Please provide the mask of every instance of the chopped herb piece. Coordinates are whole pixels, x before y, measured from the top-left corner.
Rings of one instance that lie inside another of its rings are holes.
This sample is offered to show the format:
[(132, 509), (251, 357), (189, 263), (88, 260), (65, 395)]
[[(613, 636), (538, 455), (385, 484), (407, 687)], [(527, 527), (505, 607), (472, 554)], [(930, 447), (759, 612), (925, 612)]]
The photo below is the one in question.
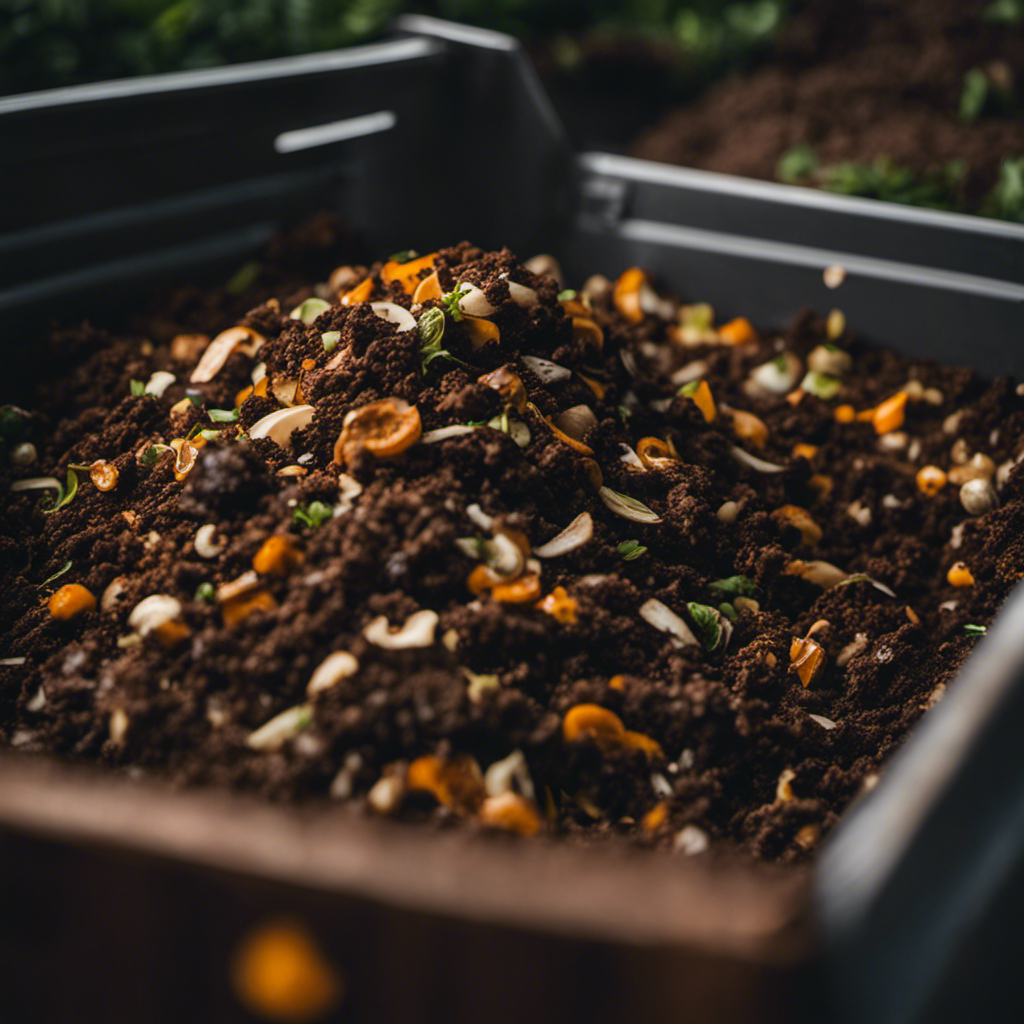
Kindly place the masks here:
[(73, 562), (69, 559), (62, 568), (41, 583), (37, 585), (37, 589), (41, 589), (57, 579), (69, 571), (72, 566)]
[(224, 290), (230, 295), (236, 296), (241, 294), (254, 283), (260, 272), (259, 262), (251, 261), (242, 265), (225, 285)]
[(842, 386), (840, 378), (828, 374), (811, 371), (806, 374), (801, 383), (803, 390), (823, 400), (829, 400), (837, 396)]
[(964, 632), (970, 636), (979, 636), (987, 634), (987, 627), (982, 625), (972, 624), (966, 624), (964, 627)]
[(443, 310), (436, 308), (432, 308), (424, 313), (420, 319), (418, 326), (421, 343), (420, 349), (423, 373), (425, 373), (430, 363), (439, 358), (452, 363), (465, 367), (469, 365), (440, 346), (444, 335), (446, 320)]
[(419, 253), (413, 249), (408, 249), (392, 254), (387, 261), (403, 264), (419, 257)]
[(1024, 0), (994, 0), (985, 9), (983, 13), (983, 19), (990, 23), (1018, 24), (1024, 22)]
[(230, 409), (232, 410), (218, 409), (207, 410), (210, 420), (217, 423), (228, 423), (237, 422), (239, 418), (239, 409)]
[(648, 549), (636, 539), (630, 539), (617, 544), (617, 551), (622, 557), (626, 561), (634, 560), (642, 556)]
[(139, 463), (146, 467), (150, 467), (156, 464), (164, 452), (175, 452), (169, 445), (161, 444), (153, 444), (148, 447), (138, 459)]
[(486, 420), (476, 420), (474, 421), (467, 421), (466, 426), (477, 427), (487, 425), (488, 421)]
[(812, 177), (819, 167), (819, 159), (812, 147), (806, 144), (800, 144), (793, 147), (781, 156), (776, 165), (776, 177), (781, 181), (787, 183), (797, 183)]
[(328, 353), (332, 352), (336, 347), (340, 340), (340, 332), (337, 331), (323, 332), (321, 336), (324, 352)]
[(0, 407), (0, 437), (10, 441), (19, 437), (24, 429), (24, 418), (16, 409), (10, 406)]
[(719, 606), (719, 611), (728, 619), (733, 622), (737, 619), (737, 612), (734, 606), (730, 603), (726, 602), (722, 602)]
[(200, 429), (197, 436), (206, 441), (211, 441), (215, 440), (221, 436), (222, 431), (207, 429)]
[(754, 582), (744, 575), (738, 575), (714, 581), (709, 586), (714, 590), (726, 595), (752, 597), (757, 593), (758, 587)]
[(983, 112), (989, 98), (989, 81), (984, 71), (979, 68), (971, 68), (964, 76), (959, 108), (960, 120), (969, 123), (975, 121)]
[(318, 528), (331, 519), (334, 513), (334, 508), (319, 500), (314, 500), (306, 506), (299, 506), (293, 510), (293, 522), (314, 529)]
[(461, 321), (464, 315), (459, 305), (461, 298), (468, 294), (468, 289), (457, 289), (450, 293), (443, 295), (441, 301), (443, 307), (455, 321)]
[(60, 487), (55, 499), (48, 495), (42, 499), (40, 504), (45, 514), (51, 514), (70, 504), (77, 493), (78, 487), (78, 478), (76, 472), (72, 469), (67, 470), (66, 485)]
[(633, 414), (631, 409), (625, 405), (621, 404), (617, 406), (617, 412), (622, 422), (626, 423)]
[(1004, 160), (1001, 166), (999, 179), (986, 198), (982, 210), (984, 214), (1006, 220), (1024, 222), (1024, 156)]
[(692, 381), (684, 385), (680, 388), (678, 393), (680, 396), (689, 398), (695, 395), (700, 387), (701, 381)]
[(565, 289), (559, 293), (557, 297), (559, 302), (563, 302), (575, 300), (577, 297), (577, 292), (573, 289)]
[(134, 379), (133, 378), (130, 382), (130, 395), (137, 397), (145, 394), (145, 382)]
[(705, 649), (710, 652), (715, 650), (721, 641), (722, 631), (719, 622), (719, 613), (715, 608), (694, 602), (687, 602), (687, 608)]
[(330, 309), (330, 304), (322, 299), (314, 297), (307, 299), (291, 311), (290, 318), (299, 320), (308, 326), (313, 324), (320, 315)]
[(212, 583), (208, 582), (203, 582), (197, 587), (194, 597), (195, 601), (213, 604), (216, 598), (216, 590)]
[(186, 390), (186, 397), (193, 406), (199, 408), (203, 408), (205, 400), (203, 396), (199, 391), (191, 389)]
[(202, 423), (196, 423), (191, 429), (187, 435), (185, 440), (191, 440), (203, 431)]

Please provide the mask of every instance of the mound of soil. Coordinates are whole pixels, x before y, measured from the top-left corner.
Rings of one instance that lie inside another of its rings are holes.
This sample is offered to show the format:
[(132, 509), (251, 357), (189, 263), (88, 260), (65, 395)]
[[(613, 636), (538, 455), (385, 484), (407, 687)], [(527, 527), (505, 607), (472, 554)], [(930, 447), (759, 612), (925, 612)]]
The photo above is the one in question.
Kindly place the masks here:
[(843, 0), (810, 0), (778, 40), (772, 58), (756, 71), (722, 81), (642, 133), (631, 147), (632, 156), (764, 179), (775, 179), (778, 159), (795, 145), (810, 144), (824, 166), (853, 161), (866, 164), (882, 156), (924, 175), (958, 159), (967, 165), (957, 202), (968, 210), (976, 209), (998, 178), (1003, 160), (1024, 154), (1024, 123), (1019, 96), (1006, 111), (992, 105), (976, 120), (967, 124), (959, 115), (965, 75), (974, 69), (986, 72), (990, 81), (1007, 85), (1011, 92), (1024, 76), (1024, 25), (987, 22), (984, 16), (990, 0)]
[(245, 295), (184, 289), (127, 334), (84, 327), (57, 335), (50, 365), (63, 367), (25, 409), (2, 410), (0, 739), (7, 747), (175, 781), (253, 790), (277, 800), (359, 801), (369, 812), (592, 841), (621, 840), (698, 855), (721, 850), (782, 862), (805, 859), (947, 684), (987, 624), (1024, 570), (1024, 475), (1019, 470), (1024, 400), (1010, 382), (894, 355), (850, 334), (839, 316), (801, 315), (786, 331), (758, 333), (742, 320), (714, 329), (709, 309), (684, 308), (633, 270), (615, 285), (596, 278), (575, 298), (550, 274), (464, 242), (421, 261), (337, 267), (328, 283), (295, 285), (300, 260), (265, 262)]

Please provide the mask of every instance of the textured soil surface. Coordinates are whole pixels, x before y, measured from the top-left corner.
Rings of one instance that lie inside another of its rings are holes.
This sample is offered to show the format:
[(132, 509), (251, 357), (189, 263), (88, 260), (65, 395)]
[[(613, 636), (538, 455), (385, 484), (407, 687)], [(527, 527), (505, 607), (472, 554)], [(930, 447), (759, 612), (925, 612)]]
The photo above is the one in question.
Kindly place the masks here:
[(960, 119), (960, 105), (966, 72), (979, 68), (1000, 82), (1019, 83), (1024, 75), (1024, 26), (986, 23), (983, 16), (989, 0), (811, 0), (779, 39), (772, 57), (761, 69), (715, 84), (698, 99), (670, 113), (636, 140), (631, 151), (637, 157), (765, 179), (775, 179), (778, 159), (797, 144), (811, 144), (823, 165), (887, 157), (922, 174), (959, 159), (968, 165), (960, 196), (966, 208), (973, 209), (996, 181), (1002, 160), (1024, 154), (1024, 123), (1018, 101), (1015, 112), (991, 107), (972, 124)]
[[(846, 330), (840, 318), (804, 314), (783, 332), (708, 327), (708, 311), (684, 309), (637, 273), (559, 301), (561, 282), (526, 270), (512, 254), (456, 245), (411, 274), (409, 289), (436, 270), (441, 293), (469, 281), (483, 291), (414, 305), (398, 263), (320, 271), (300, 286), (296, 272), (333, 238), (327, 223), (271, 252), (243, 295), (184, 289), (126, 334), (84, 327), (56, 335), (51, 363), (68, 369), (2, 417), (0, 742), (14, 748), (194, 785), (234, 786), (280, 800), (356, 801), (374, 813), (593, 840), (618, 838), (699, 856), (730, 850), (777, 862), (805, 859), (945, 685), (977, 641), (965, 625), (986, 625), (1024, 570), (1020, 455), (1024, 402), (1012, 384), (878, 350)], [(271, 394), (246, 394), (261, 363), (277, 395), (313, 410), (290, 436), (261, 437), (260, 420), (286, 406)], [(253, 329), (207, 382), (189, 383), (211, 337), (238, 323)], [(543, 546), (581, 516), (576, 546), (551, 558)], [(411, 309), (417, 327), (379, 317), (365, 297)], [(331, 302), (302, 321), (288, 313), (314, 293)], [(160, 396), (135, 392), (159, 370), (175, 376)], [(58, 477), (66, 490), (12, 489), (19, 480)], [(79, 488), (68, 501), (67, 472), (73, 465)], [(440, 440), (431, 431), (473, 425)], [(349, 415), (385, 398), (401, 402)], [(336, 297), (362, 285), (346, 306)]]

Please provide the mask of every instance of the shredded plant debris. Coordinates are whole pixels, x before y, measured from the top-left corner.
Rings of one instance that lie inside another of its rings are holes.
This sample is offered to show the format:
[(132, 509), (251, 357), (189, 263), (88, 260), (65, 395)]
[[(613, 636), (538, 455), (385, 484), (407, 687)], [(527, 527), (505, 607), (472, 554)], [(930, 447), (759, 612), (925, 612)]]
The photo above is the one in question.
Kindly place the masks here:
[[(382, 263), (325, 265), (303, 284), (293, 259), (280, 270), (270, 257), (210, 293), (188, 288), (122, 335), (85, 327), (61, 334), (69, 372), (0, 415), (3, 444), (0, 555), (4, 588), (0, 740), (18, 749), (196, 784), (238, 787), (279, 799), (355, 802), (375, 814), (593, 841), (618, 838), (692, 857), (738, 852), (763, 860), (804, 861), (965, 660), (1024, 569), (1023, 398), (1012, 383), (901, 356), (861, 341), (843, 316), (803, 313), (782, 332), (717, 318), (707, 305), (682, 304), (639, 268), (567, 290), (552, 273), (533, 274), (508, 251), (484, 252), (464, 242), (432, 254), (401, 253)], [(14, 459), (15, 445), (32, 444), (35, 460)]]

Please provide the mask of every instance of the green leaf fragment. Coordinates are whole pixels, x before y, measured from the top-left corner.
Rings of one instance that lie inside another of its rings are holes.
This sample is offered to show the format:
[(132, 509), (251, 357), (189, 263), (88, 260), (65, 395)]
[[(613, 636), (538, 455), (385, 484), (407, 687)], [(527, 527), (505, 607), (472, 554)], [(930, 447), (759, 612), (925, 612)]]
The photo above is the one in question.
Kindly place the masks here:
[(336, 347), (340, 340), (340, 332), (336, 331), (322, 333), (321, 337), (323, 346), (325, 353), (331, 353)]
[(252, 261), (241, 266), (238, 270), (225, 285), (224, 289), (229, 295), (238, 296), (251, 286), (256, 280), (260, 271), (260, 266), (258, 262)]
[(627, 561), (631, 561), (640, 557), (647, 552), (648, 548), (635, 539), (629, 539), (618, 544), (616, 549), (623, 559)]
[(796, 183), (804, 181), (813, 176), (819, 167), (819, 159), (813, 148), (806, 144), (800, 144), (793, 147), (781, 156), (776, 165), (776, 178), (785, 183)]
[(216, 596), (215, 588), (211, 582), (203, 582), (197, 587), (194, 597), (195, 601), (212, 604), (215, 600)]
[(133, 378), (130, 382), (130, 392), (131, 396), (136, 397), (143, 396), (145, 393), (145, 382), (134, 379)]
[(558, 294), (557, 298), (559, 302), (574, 301), (577, 297), (577, 292), (573, 289), (565, 289)]
[(698, 635), (707, 651), (714, 651), (718, 646), (721, 640), (722, 632), (719, 620), (719, 612), (715, 608), (695, 602), (687, 602), (687, 609), (692, 619)]
[(293, 522), (316, 530), (332, 518), (334, 514), (334, 507), (318, 500), (314, 500), (306, 506), (299, 506), (293, 510)]
[(60, 488), (55, 499), (45, 496), (40, 503), (45, 514), (52, 514), (67, 506), (72, 502), (78, 491), (78, 478), (75, 470), (69, 469), (67, 473), (66, 484)]
[(975, 121), (983, 112), (989, 98), (990, 87), (988, 78), (984, 71), (979, 68), (971, 68), (964, 76), (959, 108), (959, 115), (962, 121), (969, 123)]
[(842, 387), (842, 382), (840, 378), (827, 374), (814, 371), (810, 371), (805, 376), (800, 386), (805, 391), (823, 400), (830, 400), (838, 394)]
[(307, 325), (311, 325), (319, 316), (330, 308), (330, 303), (318, 298), (309, 298), (293, 309), (290, 314), (290, 318), (299, 320)]
[(972, 624), (966, 624), (964, 627), (964, 632), (970, 636), (979, 636), (987, 634), (987, 627), (982, 625)]
[(719, 606), (719, 611), (728, 619), (734, 623), (737, 617), (737, 612), (734, 606), (728, 602), (722, 602)]
[(208, 410), (209, 419), (216, 423), (230, 423), (237, 422), (239, 418), (239, 408), (227, 410), (223, 409), (214, 409)]
[(37, 585), (37, 589), (41, 589), (57, 579), (69, 571), (72, 566), (73, 562), (69, 559), (62, 568), (41, 583)]
[(759, 587), (750, 579), (743, 575), (737, 575), (711, 582), (710, 587), (720, 593), (736, 596), (753, 597), (757, 592)]
[(413, 249), (407, 249), (392, 254), (387, 261), (403, 264), (419, 257), (419, 253)]

